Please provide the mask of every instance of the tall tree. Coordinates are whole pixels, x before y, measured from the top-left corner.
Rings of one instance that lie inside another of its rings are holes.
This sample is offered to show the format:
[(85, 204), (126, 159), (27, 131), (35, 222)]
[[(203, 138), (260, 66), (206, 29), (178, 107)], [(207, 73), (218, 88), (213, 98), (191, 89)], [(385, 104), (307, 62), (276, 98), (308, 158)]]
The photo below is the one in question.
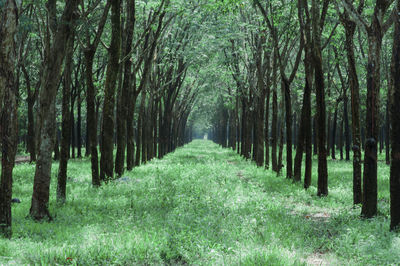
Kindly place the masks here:
[(321, 37), (327, 10), (329, 4), (329, 0), (324, 0), (322, 11), (320, 9), (319, 0), (312, 0), (311, 14), (312, 20), (313, 56), (314, 78), (316, 94), (317, 116), (317, 121), (318, 129), (317, 127), (318, 159), (318, 181), (317, 196), (328, 196), (328, 184), (327, 161), (326, 159), (327, 155), (325, 142), (326, 140), (326, 116), (325, 93), (324, 77), (322, 59)]
[[(120, 93), (121, 95), (120, 100), (120, 104), (117, 105), (117, 150), (115, 164), (115, 171), (120, 177), (124, 171), (125, 156), (125, 152), (127, 139), (127, 118), (129, 102), (129, 96), (131, 88), (131, 73), (132, 61), (127, 59), (124, 63), (124, 78)], [(127, 17), (126, 25), (124, 31), (125, 38), (124, 51), (124, 56), (130, 55), (132, 48), (132, 44), (135, 22), (135, 0), (128, 0), (126, 9)]]
[(72, 34), (68, 41), (66, 53), (66, 57), (64, 71), (64, 79), (62, 93), (62, 123), (60, 159), (58, 175), (57, 190), (57, 201), (60, 203), (64, 203), (66, 199), (66, 190), (67, 172), (67, 168), (69, 156), (69, 150), (71, 126), (70, 111), (70, 94), (72, 83), (72, 70), (73, 64), (74, 42), (74, 35)]
[(98, 26), (94, 40), (91, 42), (90, 36), (89, 27), (87, 28), (86, 35), (86, 45), (83, 50), (84, 50), (85, 62), (85, 75), (87, 90), (86, 96), (87, 112), (87, 128), (90, 130), (86, 133), (90, 136), (88, 138), (91, 157), (91, 161), (92, 183), (93, 186), (100, 186), (100, 181), (98, 160), (97, 137), (97, 121), (98, 116), (96, 110), (96, 91), (93, 79), (93, 71), (94, 57), (99, 44), (101, 36), (103, 32), (111, 4), (111, 0), (108, 0), (105, 6), (100, 20)]
[(18, 134), (17, 105), (17, 85), (14, 71), (16, 64), (16, 48), (15, 37), (17, 32), (18, 18), (18, 9), (15, 0), (7, 0), (0, 3), (0, 96), (0, 134), (1, 138), (0, 143), (2, 147), (0, 191), (0, 235), (11, 239), (12, 231), (12, 217), (11, 209), (12, 187), (12, 174), (14, 166), (17, 147)]
[[(51, 156), (54, 145), (55, 134), (54, 130), (55, 114), (55, 101), (57, 89), (61, 74), (61, 67), (65, 56), (66, 44), (70, 36), (74, 21), (77, 17), (75, 12), (79, 1), (75, 0), (67, 1), (62, 15), (59, 21), (57, 21), (56, 12), (56, 0), (49, 0), (47, 4), (50, 25), (50, 29), (53, 41), (48, 47), (46, 54), (41, 88), (39, 96), (39, 121), (37, 121), (39, 129), (38, 133), (40, 137), (37, 162), (35, 172), (32, 200), (30, 211), (31, 217), (36, 220), (51, 219), (48, 207), (52, 160), (51, 162)], [(50, 36), (50, 31), (47, 35)]]
[(115, 94), (115, 90), (119, 67), (120, 52), (121, 40), (120, 36), (121, 32), (120, 21), (120, 8), (121, 0), (113, 0), (111, 4), (111, 21), (112, 27), (111, 44), (109, 48), (109, 56), (107, 70), (106, 74), (105, 89), (103, 108), (103, 112), (101, 136), (101, 148), (100, 171), (100, 180), (108, 180), (113, 178), (113, 170), (114, 164), (113, 156), (114, 124), (114, 116)]
[(353, 3), (349, 0), (342, 0), (343, 5), (354, 21), (367, 33), (368, 41), (367, 87), (366, 136), (364, 162), (363, 185), (363, 202), (361, 216), (368, 218), (375, 216), (377, 212), (377, 151), (379, 111), (380, 70), (382, 40), (385, 33), (389, 28), (393, 21), (393, 13), (385, 23), (384, 18), (393, 0), (377, 0), (374, 7), (374, 12), (371, 18), (370, 25), (361, 14), (355, 10)]
[[(360, 107), (359, 84), (356, 66), (356, 59), (354, 51), (355, 50), (354, 39), (354, 35), (356, 28), (356, 24), (350, 17), (346, 9), (344, 9), (343, 13), (339, 13), (341, 23), (344, 26), (346, 39), (345, 42), (345, 46), (347, 57), (349, 81), (349, 85), (351, 92), (351, 108), (352, 120), (353, 160), (353, 204), (360, 204), (362, 201), (361, 174), (361, 144), (360, 121)], [(357, 13), (361, 13), (364, 5), (364, 1), (360, 1), (357, 11)]]
[(395, 28), (393, 38), (393, 42), (391, 76), (392, 80), (390, 106), (391, 132), (391, 144), (392, 148), (391, 155), (390, 178), (390, 212), (391, 218), (390, 229), (393, 230), (398, 229), (400, 225), (400, 104), (399, 106), (400, 98), (400, 22), (400, 0), (396, 0), (395, 17)]

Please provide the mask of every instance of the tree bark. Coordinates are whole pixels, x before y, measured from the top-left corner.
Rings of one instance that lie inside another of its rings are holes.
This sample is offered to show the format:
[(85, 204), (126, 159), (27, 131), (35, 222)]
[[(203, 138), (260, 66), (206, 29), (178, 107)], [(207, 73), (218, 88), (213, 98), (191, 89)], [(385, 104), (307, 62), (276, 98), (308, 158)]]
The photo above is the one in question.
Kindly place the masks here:
[(390, 119), (391, 117), (391, 145), (392, 149), (391, 154), (390, 179), (390, 215), (391, 217), (390, 230), (398, 230), (400, 225), (400, 104), (399, 106), (400, 98), (400, 22), (400, 18), (399, 14), (400, 10), (400, 1), (396, 0), (396, 8), (395, 27), (393, 41), (393, 48), (391, 74), (392, 83), (391, 90)]
[(313, 50), (313, 57), (314, 73), (316, 93), (317, 115), (317, 125), (318, 161), (318, 182), (317, 195), (320, 196), (328, 196), (328, 179), (327, 166), (326, 137), (326, 118), (325, 95), (324, 79), (321, 49), (321, 31), (319, 15), (319, 1), (313, 0), (312, 5), (313, 41), (314, 41)]
[(350, 159), (350, 132), (349, 128), (348, 109), (348, 100), (347, 95), (344, 95), (344, 100), (343, 104), (344, 104), (343, 110), (344, 122), (344, 129), (345, 141), (346, 159), (344, 160), (349, 161)]
[(55, 102), (56, 94), (61, 72), (61, 68), (65, 53), (66, 44), (69, 38), (75, 17), (74, 13), (79, 1), (75, 0), (71, 0), (66, 2), (63, 13), (55, 34), (54, 41), (49, 52), (48, 61), (45, 66), (39, 99), (39, 132), (40, 137), (37, 161), (36, 166), (34, 180), (32, 200), (30, 211), (31, 217), (36, 220), (51, 219), (48, 209), (50, 183), (52, 162), (51, 159), (51, 152), (54, 146), (54, 140)]
[(114, 117), (115, 95), (115, 88), (118, 75), (120, 54), (120, 33), (121, 29), (120, 24), (120, 0), (113, 0), (111, 4), (112, 15), (111, 16), (112, 32), (108, 63), (106, 75), (104, 100), (103, 107), (103, 116), (101, 136), (101, 143), (100, 176), (100, 180), (108, 180), (113, 179), (113, 170), (114, 165), (113, 154), (114, 147), (113, 143), (114, 135)]
[(11, 209), (12, 187), (12, 174), (15, 161), (15, 157), (17, 149), (18, 134), (17, 101), (18, 90), (14, 72), (16, 61), (16, 50), (15, 37), (17, 32), (18, 22), (18, 10), (15, 0), (8, 0), (3, 2), (0, 8), (0, 62), (0, 116), (1, 121), (0, 132), (1, 138), (0, 143), (2, 147), (0, 191), (0, 234), (6, 238), (11, 238), (12, 234), (12, 214)]
[(81, 152), (82, 144), (82, 133), (81, 135), (82, 124), (81, 105), (82, 105), (81, 98), (81, 90), (78, 86), (77, 95), (77, 158), (82, 158), (82, 150)]
[[(344, 13), (341, 17), (341, 22), (345, 29), (346, 39), (345, 43), (345, 47), (347, 55), (349, 79), (349, 83), (351, 92), (351, 108), (352, 120), (353, 160), (353, 203), (358, 204), (362, 202), (361, 177), (361, 144), (360, 121), (360, 108), (359, 85), (357, 72), (356, 67), (356, 60), (354, 52), (354, 35), (356, 27), (356, 23), (350, 20), (349, 15), (345, 9)], [(346, 153), (346, 160), (347, 158), (347, 151)], [(347, 143), (347, 136), (346, 141)]]
[(70, 94), (72, 81), (71, 74), (72, 76), (74, 38), (73, 33), (68, 42), (66, 50), (66, 55), (64, 71), (64, 82), (62, 92), (62, 136), (61, 143), (60, 160), (58, 172), (57, 193), (57, 202), (61, 203), (65, 203), (66, 199), (67, 168), (69, 155), (69, 147), (71, 127), (70, 112)]
[(92, 186), (96, 187), (101, 186), (99, 174), (98, 153), (97, 144), (98, 146), (98, 136), (97, 138), (98, 130), (98, 105), (96, 105), (96, 89), (94, 85), (93, 78), (93, 70), (94, 58), (106, 21), (111, 4), (111, 0), (108, 0), (104, 8), (103, 12), (97, 31), (94, 41), (91, 44), (89, 36), (90, 36), (89, 29), (87, 29), (87, 45), (84, 50), (85, 62), (85, 75), (87, 90), (86, 100), (87, 108), (87, 126), (89, 130), (87, 131), (89, 143), (88, 144), (90, 150), (91, 160)]
[[(127, 125), (128, 119), (132, 119), (127, 117), (128, 111), (130, 90), (132, 90), (131, 85), (131, 76), (132, 78), (131, 70), (132, 64), (131, 60), (126, 60), (124, 63), (124, 78), (121, 93), (121, 104), (117, 106), (117, 150), (115, 164), (115, 171), (118, 176), (122, 175), (124, 171), (125, 156), (125, 152), (127, 143)], [(131, 52), (132, 48), (132, 44), (135, 21), (135, 0), (128, 0), (126, 9), (127, 19), (125, 30), (125, 35), (124, 56), (127, 56)]]

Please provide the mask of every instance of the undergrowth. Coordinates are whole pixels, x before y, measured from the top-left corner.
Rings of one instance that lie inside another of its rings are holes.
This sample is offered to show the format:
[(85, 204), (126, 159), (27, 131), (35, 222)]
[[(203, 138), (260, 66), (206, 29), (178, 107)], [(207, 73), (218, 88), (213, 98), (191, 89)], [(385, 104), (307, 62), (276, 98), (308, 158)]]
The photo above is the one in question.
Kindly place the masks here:
[(70, 160), (68, 171), (67, 202), (62, 206), (56, 204), (55, 197), (56, 180), (58, 164), (54, 163), (52, 173), (50, 212), (54, 217), (53, 223), (37, 223), (28, 218), (35, 165), (22, 164), (15, 167), (13, 196), (21, 199), (22, 203), (13, 205), (13, 240), (0, 239), (0, 264), (43, 264), (108, 265), (157, 264), (270, 265), (337, 264), (381, 265), (398, 263), (400, 256), (400, 236), (389, 231), (389, 168), (383, 164), (379, 166), (379, 215), (371, 220), (360, 219), (360, 206), (352, 206), (352, 163), (342, 161), (329, 161), (329, 196), (321, 199), (316, 196), (317, 167), (314, 160), (312, 187), (306, 191), (298, 184), (284, 178), (285, 173), (278, 177), (271, 171), (256, 167), (254, 163), (245, 160), (229, 149), (223, 149), (209, 141), (197, 140), (160, 160), (156, 159), (125, 174), (123, 179), (111, 182), (96, 189), (91, 186), (90, 163), (88, 159)]

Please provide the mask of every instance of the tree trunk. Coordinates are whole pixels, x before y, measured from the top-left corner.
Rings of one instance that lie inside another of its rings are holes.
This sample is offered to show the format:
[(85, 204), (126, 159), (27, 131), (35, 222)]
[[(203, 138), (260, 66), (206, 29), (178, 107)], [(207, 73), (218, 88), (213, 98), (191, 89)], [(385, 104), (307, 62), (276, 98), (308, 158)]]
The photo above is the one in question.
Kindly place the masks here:
[[(364, 158), (363, 193), (363, 202), (361, 215), (367, 218), (374, 217), (377, 213), (377, 150), (379, 111), (379, 100), (380, 78), (380, 59), (382, 40), (383, 35), (381, 29), (380, 21), (377, 16), (374, 16), (372, 24), (371, 32), (368, 36), (368, 55), (367, 78), (367, 101), (366, 124), (366, 137)], [(382, 14), (378, 15), (383, 19), (383, 15), (385, 12), (381, 10)]]
[(303, 108), (305, 107), (304, 114), (304, 118), (302, 128), (301, 130), (304, 131), (304, 149), (306, 153), (305, 169), (304, 178), (304, 188), (308, 189), (311, 184), (312, 164), (312, 136), (311, 103), (312, 79), (313, 73), (312, 64), (311, 43), (307, 49), (306, 45), (305, 69), (306, 73), (306, 77), (304, 93)]
[[(272, 114), (271, 135), (271, 156), (272, 170), (276, 172), (278, 171), (277, 154), (277, 146), (278, 140), (277, 129), (278, 111), (277, 90), (276, 86), (276, 82), (273, 81), (273, 92), (272, 99), (273, 97), (272, 104)], [(274, 70), (274, 74), (276, 77), (276, 70)], [(273, 80), (277, 80), (274, 77), (273, 78)]]
[(339, 134), (339, 147), (340, 155), (340, 159), (342, 162), (344, 158), (343, 149), (343, 134), (344, 120), (342, 119), (340, 123)]
[(317, 134), (317, 118), (316, 120), (317, 115), (314, 115), (313, 120), (313, 136), (312, 134), (313, 140), (313, 155), (317, 155), (318, 151)]
[(386, 112), (385, 131), (385, 160), (387, 165), (390, 165), (390, 148), (389, 144), (390, 140), (390, 101), (390, 87), (388, 88), (387, 101)]
[(280, 121), (278, 122), (279, 124), (279, 148), (277, 164), (277, 175), (280, 175), (280, 172), (283, 167), (283, 163), (282, 165), (283, 159), (282, 161), (283, 153), (284, 133), (284, 130), (283, 115), (282, 113)]
[[(299, 182), (301, 181), (301, 170), (303, 154), (305, 146), (305, 139), (306, 129), (305, 131), (306, 117), (308, 108), (307, 103), (308, 105), (308, 98), (310, 95), (308, 93), (308, 88), (305, 87), (305, 90), (303, 96), (303, 103), (300, 120), (300, 124), (298, 133), (297, 138), (297, 146), (295, 159), (294, 168), (294, 181)], [(306, 82), (306, 86), (308, 86), (307, 80)]]
[(285, 99), (285, 103), (286, 131), (286, 170), (287, 170), (286, 174), (286, 178), (291, 179), (292, 177), (292, 123), (292, 112), (291, 99), (290, 84), (287, 79), (286, 81), (285, 79), (281, 81), (283, 86)]
[[(345, 29), (346, 39), (345, 43), (345, 47), (347, 55), (349, 79), (349, 83), (351, 91), (351, 108), (352, 120), (353, 158), (353, 203), (358, 204), (362, 202), (361, 177), (361, 146), (360, 119), (360, 109), (359, 86), (358, 77), (356, 67), (356, 61), (354, 51), (354, 35), (356, 27), (356, 23), (350, 20), (346, 10), (341, 18), (341, 22)], [(346, 136), (346, 142), (349, 137), (350, 136)], [(346, 160), (347, 158), (347, 150), (346, 152)]]
[(256, 125), (255, 139), (254, 143), (256, 152), (255, 156), (256, 156), (255, 160), (258, 167), (264, 166), (264, 143), (265, 137), (264, 132), (265, 134), (264, 123), (264, 116), (265, 104), (266, 94), (264, 89), (262, 87), (262, 91), (261, 94), (258, 98), (258, 102), (256, 112), (255, 110), (256, 116), (255, 126)]
[(82, 104), (81, 99), (81, 90), (82, 89), (78, 88), (77, 93), (77, 158), (82, 158), (82, 154), (81, 150), (82, 144), (82, 136), (81, 131), (82, 125), (81, 104)]
[(391, 93), (390, 116), (392, 128), (391, 133), (391, 145), (392, 149), (391, 154), (390, 179), (390, 212), (391, 218), (390, 229), (395, 230), (399, 228), (400, 222), (400, 104), (399, 106), (400, 98), (400, 22), (399, 14), (400, 10), (400, 1), (396, 1), (396, 9), (395, 27), (393, 41), (393, 49), (391, 73), (392, 79)]
[[(36, 159), (36, 153), (35, 134), (34, 111), (34, 105), (36, 101), (38, 92), (38, 88), (35, 88), (33, 92), (32, 89), (31, 85), (30, 78), (27, 70), (26, 69), (25, 65), (22, 65), (21, 69), (24, 75), (26, 84), (27, 94), (27, 115), (28, 119), (27, 132), (27, 140), (26, 138), (27, 145), (27, 149), (30, 155), (30, 162), (34, 162)], [(38, 74), (41, 76), (41, 73)]]
[(87, 94), (86, 98), (87, 102), (87, 120), (88, 128), (90, 129), (87, 133), (89, 137), (91, 161), (92, 185), (96, 187), (100, 186), (99, 168), (98, 161), (97, 138), (97, 118), (96, 113), (95, 98), (96, 90), (94, 86), (93, 79), (92, 71), (93, 67), (93, 61), (95, 53), (95, 49), (89, 49), (85, 51), (86, 70), (85, 72), (87, 88)]
[(136, 156), (135, 165), (138, 166), (140, 165), (141, 153), (143, 139), (142, 136), (143, 123), (143, 119), (145, 104), (145, 91), (142, 91), (140, 107), (139, 115), (138, 120), (137, 131), (136, 152)]
[(336, 155), (336, 139), (337, 121), (338, 112), (338, 108), (337, 104), (335, 110), (334, 115), (334, 119), (332, 127), (331, 142), (331, 158), (334, 160), (336, 160)]
[(70, 109), (70, 94), (72, 81), (71, 74), (72, 75), (74, 38), (73, 33), (71, 37), (68, 41), (66, 51), (66, 55), (64, 71), (64, 82), (62, 92), (62, 136), (61, 143), (60, 160), (58, 172), (57, 193), (57, 202), (61, 203), (65, 203), (66, 199), (67, 168), (69, 151), (70, 134), (71, 130)]
[(113, 168), (114, 164), (113, 157), (113, 152), (114, 144), (113, 146), (114, 132), (114, 116), (115, 94), (115, 88), (119, 69), (120, 49), (120, 33), (121, 29), (120, 24), (120, 0), (114, 0), (111, 4), (112, 15), (111, 16), (112, 30), (111, 43), (109, 51), (109, 58), (106, 75), (103, 111), (103, 116), (101, 140), (102, 143), (101, 148), (100, 171), (100, 180), (108, 180), (113, 179)]
[(54, 153), (54, 158), (53, 156), (54, 161), (58, 161), (60, 156), (59, 147), (59, 128), (57, 124), (57, 121), (55, 124), (55, 136)]
[(57, 29), (52, 47), (50, 49), (47, 63), (45, 64), (41, 89), (39, 97), (39, 130), (38, 132), (40, 136), (39, 147), (34, 179), (32, 202), (30, 210), (30, 215), (36, 220), (51, 219), (48, 209), (52, 160), (51, 162), (51, 152), (54, 146), (55, 99), (59, 80), (60, 80), (61, 68), (65, 53), (66, 43), (70, 37), (71, 29), (74, 19), (74, 13), (79, 1), (75, 0), (71, 0), (66, 2), (61, 20)]
[(348, 109), (348, 100), (347, 95), (345, 95), (343, 104), (344, 104), (343, 110), (344, 122), (344, 129), (345, 139), (346, 161), (349, 161), (350, 159), (350, 132), (349, 128)]
[[(129, 98), (131, 87), (131, 70), (132, 64), (131, 60), (126, 60), (124, 63), (124, 78), (121, 93), (121, 104), (117, 105), (117, 150), (115, 164), (115, 171), (118, 176), (122, 175), (124, 171), (125, 156), (125, 152), (127, 144), (127, 127), (128, 119), (133, 119), (127, 116), (130, 97)], [(124, 35), (125, 35), (124, 56), (127, 56), (131, 52), (132, 48), (132, 44), (135, 21), (135, 0), (128, 0), (126, 9), (127, 19)], [(132, 133), (131, 131), (128, 133)]]
[(74, 112), (74, 108), (76, 92), (77, 88), (75, 87), (76, 88), (72, 88), (71, 93), (70, 115), (71, 127), (70, 126), (71, 133), (70, 131), (71, 137), (70, 145), (71, 147), (71, 158), (75, 158), (76, 137), (75, 132), (75, 125)]
[(314, 42), (313, 49), (313, 55), (315, 86), (316, 91), (317, 117), (318, 130), (317, 132), (318, 154), (318, 181), (317, 196), (328, 196), (328, 181), (327, 164), (326, 139), (326, 118), (325, 95), (324, 79), (321, 48), (321, 32), (319, 14), (319, 5), (318, 1), (314, 0), (312, 2), (313, 37)]
[[(3, 2), (0, 8), (0, 56), (1, 60), (0, 69), (0, 115), (1, 123), (0, 132), (1, 138), (0, 142), (2, 147), (0, 191), (0, 235), (10, 239), (12, 235), (12, 214), (11, 210), (12, 188), (12, 175), (17, 148), (18, 134), (17, 103), (17, 97), (18, 93), (14, 73), (16, 56), (15, 51), (16, 51), (15, 36), (17, 32), (18, 22), (18, 11), (15, 1), (9, 0)], [(3, 103), (6, 108), (3, 109)]]

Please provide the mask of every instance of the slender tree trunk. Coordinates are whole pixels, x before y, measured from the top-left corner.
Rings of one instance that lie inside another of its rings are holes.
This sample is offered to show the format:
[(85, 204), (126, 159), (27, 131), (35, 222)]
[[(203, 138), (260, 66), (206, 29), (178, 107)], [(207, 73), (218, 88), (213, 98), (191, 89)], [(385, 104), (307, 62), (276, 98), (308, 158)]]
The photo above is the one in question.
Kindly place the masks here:
[(70, 145), (71, 147), (71, 158), (75, 158), (76, 137), (75, 132), (75, 124), (74, 113), (74, 109), (75, 97), (77, 88), (72, 88), (71, 93), (71, 99), (70, 114), (71, 128), (70, 126), (71, 133), (70, 131), (71, 137)]
[(342, 119), (340, 123), (339, 134), (339, 149), (340, 155), (340, 159), (342, 162), (344, 158), (343, 149), (343, 134), (344, 120)]
[(255, 135), (256, 163), (258, 167), (264, 166), (264, 143), (265, 137), (264, 132), (265, 134), (264, 123), (264, 115), (265, 105), (266, 93), (264, 89), (261, 90), (263, 91), (258, 99), (258, 106), (256, 112), (256, 130)]
[(58, 161), (60, 156), (59, 147), (59, 129), (57, 121), (55, 124), (55, 136), (54, 153), (54, 158), (53, 156), (54, 161)]
[(136, 152), (136, 156), (135, 165), (138, 166), (140, 165), (141, 153), (143, 139), (142, 136), (143, 123), (143, 119), (145, 104), (145, 100), (146, 96), (145, 95), (145, 91), (142, 91), (140, 106), (137, 129), (137, 135), (136, 148), (137, 146)]
[[(30, 155), (30, 162), (34, 162), (36, 159), (36, 153), (35, 134), (34, 111), (34, 105), (36, 101), (38, 92), (38, 88), (35, 88), (33, 92), (32, 89), (30, 79), (27, 69), (23, 64), (21, 68), (21, 69), (24, 75), (26, 84), (27, 92), (27, 115), (28, 119), (27, 132), (27, 149)], [(41, 73), (38, 74), (41, 76)]]
[[(351, 91), (351, 108), (352, 120), (353, 160), (353, 203), (358, 204), (362, 202), (361, 177), (361, 149), (362, 141), (361, 143), (360, 122), (360, 108), (359, 85), (357, 72), (356, 67), (356, 61), (354, 51), (354, 35), (356, 27), (356, 23), (350, 20), (347, 12), (345, 12), (343, 17), (341, 17), (341, 21), (344, 26), (346, 35), (345, 48), (346, 48), (348, 65), (349, 69), (349, 83)], [(347, 153), (346, 158), (347, 160)], [(347, 143), (347, 137), (346, 140)]]
[(317, 118), (316, 120), (317, 115), (314, 115), (313, 120), (313, 155), (317, 155), (318, 151), (318, 147), (317, 134)]
[(81, 149), (82, 145), (82, 121), (81, 106), (82, 102), (81, 101), (81, 89), (78, 89), (77, 94), (78, 92), (77, 99), (77, 158), (82, 158), (82, 153)]
[(297, 147), (297, 115), (294, 111), (293, 116), (293, 130), (292, 139), (293, 147), (296, 151)]
[[(300, 124), (298, 133), (297, 138), (297, 146), (295, 159), (294, 166), (294, 181), (299, 182), (301, 181), (301, 171), (302, 161), (305, 144), (305, 128), (304, 128), (306, 116), (306, 112), (308, 107), (305, 105), (307, 105), (306, 100), (307, 102), (307, 94), (308, 93), (304, 92), (303, 97), (303, 104), (301, 114)], [(307, 82), (305, 86), (308, 86)]]
[(100, 179), (105, 180), (113, 179), (113, 168), (114, 164), (113, 155), (114, 123), (114, 116), (115, 94), (115, 88), (118, 75), (120, 54), (120, 33), (121, 29), (120, 24), (120, 0), (113, 0), (111, 4), (112, 15), (111, 16), (112, 29), (111, 44), (109, 51), (109, 58), (106, 75), (104, 100), (103, 111), (103, 118), (101, 140), (102, 143), (101, 148), (100, 171)]
[(350, 132), (349, 128), (348, 109), (348, 100), (347, 95), (345, 95), (343, 104), (344, 104), (343, 110), (344, 122), (344, 129), (345, 139), (346, 161), (349, 161), (350, 159)]
[(334, 117), (332, 129), (331, 144), (331, 158), (334, 160), (336, 160), (336, 140), (337, 122), (338, 111), (338, 107), (337, 104), (335, 109), (334, 116)]
[[(273, 86), (272, 115), (271, 136), (271, 154), (272, 170), (276, 172), (277, 172), (278, 167), (277, 158), (277, 147), (278, 139), (277, 130), (278, 110), (277, 92), (276, 83), (277, 82), (273, 81)], [(276, 70), (275, 68), (273, 75), (276, 76)], [(273, 80), (277, 79), (273, 77)]]
[(304, 189), (308, 189), (311, 184), (312, 166), (312, 140), (311, 105), (311, 101), (312, 79), (312, 63), (311, 52), (309, 52), (306, 61), (306, 81), (304, 93), (305, 94), (303, 104), (305, 104), (306, 109), (305, 110), (303, 127), (304, 133), (304, 143), (305, 147), (304, 147), (306, 154), (306, 158), (304, 178)]
[(87, 122), (89, 130), (87, 133), (89, 137), (91, 161), (92, 185), (96, 187), (100, 186), (99, 168), (98, 161), (97, 138), (97, 122), (95, 98), (96, 93), (93, 81), (92, 68), (93, 70), (93, 61), (95, 53), (95, 49), (89, 49), (85, 51), (86, 70), (85, 73), (87, 88), (87, 94), (86, 98), (87, 102)]
[(280, 172), (283, 167), (283, 163), (282, 165), (283, 159), (283, 152), (284, 134), (284, 127), (283, 118), (283, 114), (280, 116), (282, 116), (279, 122), (279, 148), (277, 164), (277, 175), (280, 175)]
[(286, 125), (286, 170), (287, 170), (286, 174), (286, 178), (291, 179), (292, 177), (292, 164), (293, 166), (292, 159), (292, 111), (291, 100), (290, 83), (286, 80), (282, 80), (282, 84), (283, 86), (285, 99)]
[[(128, 120), (132, 121), (132, 117), (128, 117), (129, 112), (128, 109), (130, 97), (128, 96), (131, 94), (130, 90), (132, 90), (131, 85), (131, 76), (132, 78), (131, 69), (132, 65), (131, 60), (126, 60), (124, 63), (124, 78), (121, 93), (121, 104), (117, 106), (117, 150), (115, 164), (115, 171), (118, 176), (122, 175), (124, 171), (125, 156), (125, 152), (127, 145), (127, 140), (129, 136), (127, 138), (127, 133)], [(125, 47), (124, 56), (128, 55), (132, 49), (132, 45), (133, 35), (135, 23), (135, 0), (128, 0), (126, 9), (127, 19), (125, 30), (125, 42), (124, 49)], [(129, 165), (131, 170), (133, 165)], [(129, 133), (132, 133), (131, 129)], [(131, 161), (132, 157), (129, 158)], [(131, 123), (128, 125), (131, 126)]]
[(57, 193), (57, 202), (61, 203), (65, 203), (66, 199), (67, 168), (68, 163), (69, 147), (71, 127), (70, 112), (70, 95), (72, 80), (71, 76), (72, 72), (73, 61), (74, 43), (74, 36), (71, 36), (68, 42), (66, 50), (66, 55), (64, 71), (64, 82), (62, 92), (62, 136), (61, 143), (60, 160), (58, 172)]
[(317, 118), (318, 130), (317, 134), (318, 150), (318, 183), (317, 196), (328, 196), (328, 181), (327, 164), (326, 139), (326, 118), (325, 95), (324, 79), (321, 49), (321, 32), (319, 14), (319, 10), (320, 10), (318, 1), (314, 0), (312, 2), (313, 37), (314, 42), (313, 49), (313, 59), (316, 94), (317, 112)]
[(265, 123), (264, 127), (265, 131), (264, 135), (265, 143), (265, 165), (266, 169), (269, 169), (270, 163), (270, 151), (269, 128), (269, 120), (270, 110), (269, 112), (270, 106), (270, 84), (267, 84), (267, 88), (266, 89), (267, 91), (265, 109)]
[[(326, 150), (327, 155), (328, 157), (330, 153), (331, 141), (331, 115), (330, 111), (328, 111), (328, 115), (326, 116), (328, 116), (327, 127), (327, 133)], [(328, 94), (328, 98), (330, 97)]]
[(386, 112), (385, 132), (385, 160), (387, 165), (390, 165), (390, 148), (389, 144), (390, 140), (390, 101), (390, 86), (388, 89), (387, 101)]

